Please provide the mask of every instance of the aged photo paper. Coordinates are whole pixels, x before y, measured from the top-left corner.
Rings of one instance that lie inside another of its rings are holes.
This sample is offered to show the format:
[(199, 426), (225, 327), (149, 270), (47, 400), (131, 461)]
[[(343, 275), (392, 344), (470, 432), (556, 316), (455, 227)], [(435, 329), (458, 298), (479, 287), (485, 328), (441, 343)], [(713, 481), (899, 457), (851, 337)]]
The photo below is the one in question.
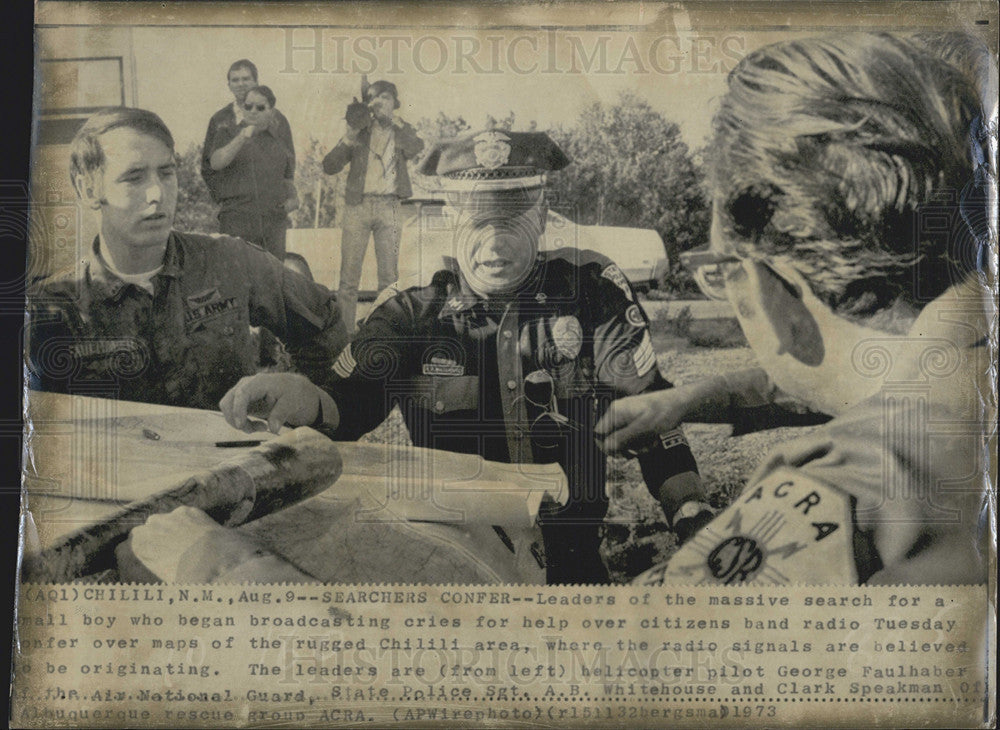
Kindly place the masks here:
[(991, 727), (996, 721), (997, 4), (989, 2), (337, 3), (54, 2), (36, 2), (19, 561), (9, 724), (14, 727), (651, 726)]

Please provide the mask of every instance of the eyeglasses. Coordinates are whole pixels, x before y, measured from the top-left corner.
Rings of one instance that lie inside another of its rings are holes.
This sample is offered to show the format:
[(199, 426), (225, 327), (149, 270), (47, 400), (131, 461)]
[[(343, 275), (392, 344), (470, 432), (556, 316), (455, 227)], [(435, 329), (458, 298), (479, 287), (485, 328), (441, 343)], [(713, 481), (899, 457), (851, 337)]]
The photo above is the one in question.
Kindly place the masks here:
[(700, 290), (711, 299), (719, 301), (728, 301), (726, 290), (726, 282), (742, 264), (743, 260), (733, 255), (720, 254), (710, 250), (707, 245), (680, 254), (681, 263), (691, 274)]
[(779, 270), (774, 264), (753, 259), (742, 258), (733, 254), (729, 254), (712, 251), (707, 245), (680, 254), (681, 263), (692, 275), (700, 290), (709, 298), (720, 301), (728, 301), (726, 286), (746, 264), (757, 264), (762, 267), (794, 295), (801, 296), (800, 282), (805, 286), (801, 276), (792, 274), (790, 269)]
[(243, 108), (248, 111), (256, 110), (256, 111), (260, 112), (264, 111), (268, 108), (266, 104), (262, 104), (244, 103)]

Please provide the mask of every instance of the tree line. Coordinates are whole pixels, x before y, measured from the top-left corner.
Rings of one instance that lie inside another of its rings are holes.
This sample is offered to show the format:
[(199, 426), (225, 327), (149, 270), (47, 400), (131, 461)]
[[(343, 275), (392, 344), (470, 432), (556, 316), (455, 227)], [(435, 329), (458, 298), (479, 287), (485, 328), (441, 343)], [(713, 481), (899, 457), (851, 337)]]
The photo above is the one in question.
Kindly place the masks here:
[[(670, 265), (663, 287), (671, 293), (687, 295), (697, 292), (692, 281), (679, 265), (679, 253), (709, 241), (709, 203), (704, 189), (701, 156), (682, 140), (678, 125), (650, 106), (640, 95), (624, 91), (614, 103), (595, 102), (584, 109), (572, 125), (558, 126), (548, 132), (573, 161), (565, 170), (550, 174), (551, 195), (559, 212), (581, 225), (619, 226), (654, 229), (661, 236)], [(331, 227), (339, 226), (347, 172), (332, 176), (322, 173), (322, 161), (329, 149), (327, 142), (311, 137), (305, 149), (297, 150), (296, 185), (302, 205), (290, 217), (294, 228)], [(217, 211), (200, 176), (200, 145), (192, 145), (180, 154), (177, 226), (185, 230), (218, 231)], [(440, 113), (435, 118), (423, 118), (414, 126), (427, 143), (426, 154), (435, 141), (452, 138), (474, 129), (462, 116), (453, 117)], [(533, 132), (536, 123), (518, 124), (513, 112), (501, 119), (487, 116), (483, 127)], [(415, 196), (432, 194), (431, 190), (420, 190), (418, 177), (414, 179)], [(422, 156), (411, 162), (415, 168), (422, 160)]]

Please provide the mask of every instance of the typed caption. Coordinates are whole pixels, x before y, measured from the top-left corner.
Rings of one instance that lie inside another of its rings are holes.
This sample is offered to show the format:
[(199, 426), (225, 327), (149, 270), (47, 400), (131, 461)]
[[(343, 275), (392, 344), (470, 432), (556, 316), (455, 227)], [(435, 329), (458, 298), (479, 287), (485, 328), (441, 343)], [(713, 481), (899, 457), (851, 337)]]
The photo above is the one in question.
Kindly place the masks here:
[(669, 720), (682, 725), (764, 723), (775, 725), (850, 723), (870, 718), (876, 705), (892, 704), (892, 724), (935, 721), (958, 725), (978, 724), (987, 710), (992, 657), (986, 654), (986, 596), (984, 587), (801, 587), (776, 589), (676, 587), (651, 589), (595, 587), (561, 588), (434, 586), (126, 586), (76, 585), (22, 586), (11, 722), (18, 727), (109, 726), (138, 722), (145, 726), (398, 723), (431, 722), (465, 725), (489, 720), (565, 724)]

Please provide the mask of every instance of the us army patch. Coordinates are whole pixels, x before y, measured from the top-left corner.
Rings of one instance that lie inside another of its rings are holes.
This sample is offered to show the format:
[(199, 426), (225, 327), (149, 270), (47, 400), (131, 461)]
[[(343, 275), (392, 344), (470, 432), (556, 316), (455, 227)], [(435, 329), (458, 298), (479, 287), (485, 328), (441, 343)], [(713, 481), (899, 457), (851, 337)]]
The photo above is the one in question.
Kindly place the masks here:
[(581, 324), (577, 318), (572, 316), (565, 316), (556, 318), (552, 325), (552, 338), (558, 353), (567, 359), (572, 360), (576, 358), (581, 350), (583, 336)]
[(683, 546), (668, 563), (655, 567), (635, 579), (634, 583), (641, 585), (682, 584), (811, 585), (849, 585), (857, 582), (853, 548), (853, 527), (848, 496), (792, 468), (780, 468), (751, 486), (731, 505)]
[(601, 276), (609, 280), (621, 289), (630, 302), (635, 300), (630, 286), (628, 282), (627, 278), (618, 266), (614, 264), (610, 264), (601, 272)]
[(465, 371), (464, 367), (453, 360), (447, 358), (437, 357), (432, 357), (430, 363), (424, 363), (422, 367), (422, 371), (424, 375), (433, 376), (458, 376), (463, 375)]
[(643, 337), (639, 345), (633, 352), (632, 357), (638, 376), (641, 377), (645, 375), (655, 367), (657, 360), (651, 342), (650, 336), (648, 330), (643, 333)]
[(187, 308), (184, 314), (185, 325), (188, 330), (192, 330), (213, 319), (234, 310), (236, 306), (236, 297), (222, 298), (218, 290), (214, 288), (197, 294), (191, 295), (186, 297)]
[(638, 305), (634, 304), (629, 306), (625, 313), (626, 319), (630, 324), (636, 327), (646, 327), (646, 321)]

